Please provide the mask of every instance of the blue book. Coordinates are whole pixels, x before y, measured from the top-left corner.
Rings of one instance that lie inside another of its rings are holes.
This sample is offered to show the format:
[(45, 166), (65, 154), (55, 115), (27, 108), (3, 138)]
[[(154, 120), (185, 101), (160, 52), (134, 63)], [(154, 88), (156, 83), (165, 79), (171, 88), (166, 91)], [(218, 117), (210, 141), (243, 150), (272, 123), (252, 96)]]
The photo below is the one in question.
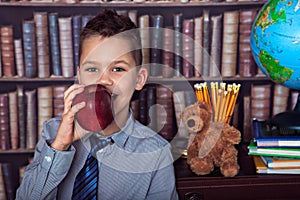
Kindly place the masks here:
[(252, 123), (253, 127), (254, 141), (255, 141), (257, 146), (262, 147), (293, 147), (295, 148), (300, 147), (300, 132), (295, 130), (294, 132), (289, 131), (287, 132), (282, 131), (275, 127), (271, 125), (266, 121), (260, 121), (256, 119), (253, 119)]

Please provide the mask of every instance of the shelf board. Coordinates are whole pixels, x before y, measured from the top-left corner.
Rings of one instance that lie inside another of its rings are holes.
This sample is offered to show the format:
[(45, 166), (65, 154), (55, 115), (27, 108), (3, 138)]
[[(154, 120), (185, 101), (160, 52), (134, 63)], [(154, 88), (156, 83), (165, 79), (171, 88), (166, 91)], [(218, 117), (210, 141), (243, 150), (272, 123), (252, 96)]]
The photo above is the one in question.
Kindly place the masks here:
[(3, 154), (1, 155), (6, 154), (32, 154), (34, 153), (34, 149), (10, 149), (8, 150), (0, 150), (0, 155)]
[(23, 1), (11, 2), (2, 2), (1, 1), (0, 6), (13, 6), (30, 7), (34, 6), (35, 7), (48, 7), (50, 3), (52, 8), (53, 7), (90, 7), (94, 6), (107, 7), (126, 7), (130, 8), (137, 7), (195, 7), (204, 6), (202, 7), (209, 6), (217, 7), (230, 6), (237, 6), (258, 5), (262, 5), (266, 2), (268, 1), (265, 0), (259, 0), (255, 1), (249, 1), (227, 2), (226, 1), (220, 2), (210, 2), (212, 1), (204, 2), (190, 2), (184, 3), (169, 1), (149, 1), (138, 3), (140, 2), (116, 1), (109, 2), (93, 1), (88, 1), (76, 3), (51, 2), (30, 2), (26, 1), (22, 2)]
[[(187, 82), (204, 81), (270, 81), (269, 77), (264, 76), (244, 77), (234, 76), (236, 77), (216, 77), (218, 78), (212, 77), (190, 77), (192, 78), (178, 77), (167, 78), (157, 77), (149, 77), (148, 80), (150, 82), (184, 82), (189, 81)], [(14, 77), (10, 78), (6, 77), (1, 77), (0, 79), (0, 83), (20, 83), (24, 82), (31, 83), (29, 82), (35, 83), (39, 82), (41, 83), (52, 82), (56, 82), (69, 83), (74, 82), (78, 79), (76, 77), (68, 78), (60, 77), (40, 78), (26, 78)]]

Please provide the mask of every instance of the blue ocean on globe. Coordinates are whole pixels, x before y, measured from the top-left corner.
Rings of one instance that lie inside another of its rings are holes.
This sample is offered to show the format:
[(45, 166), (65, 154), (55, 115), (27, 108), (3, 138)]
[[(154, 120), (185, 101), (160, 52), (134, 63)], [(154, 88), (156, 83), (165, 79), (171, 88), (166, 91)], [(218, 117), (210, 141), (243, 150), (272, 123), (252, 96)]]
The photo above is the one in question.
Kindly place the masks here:
[(258, 13), (256, 19), (253, 24), (250, 40), (250, 44), (253, 56), (258, 66), (262, 71), (264, 73), (274, 81), (287, 87), (300, 90), (300, 0), (268, 0)]

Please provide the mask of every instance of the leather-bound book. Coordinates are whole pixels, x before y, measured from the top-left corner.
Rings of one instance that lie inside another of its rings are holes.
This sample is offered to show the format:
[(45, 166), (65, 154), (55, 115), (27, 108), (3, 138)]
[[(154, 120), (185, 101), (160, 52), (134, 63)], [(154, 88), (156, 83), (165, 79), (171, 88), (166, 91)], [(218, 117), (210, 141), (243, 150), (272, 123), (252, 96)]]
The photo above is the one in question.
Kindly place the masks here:
[(183, 138), (188, 138), (189, 134), (187, 130), (185, 128), (181, 118), (181, 114), (185, 107), (186, 107), (185, 98), (185, 91), (181, 90), (183, 91), (177, 91), (173, 93), (173, 100), (175, 116), (176, 120), (177, 130), (177, 134), (176, 136)]
[(137, 19), (139, 19), (139, 23), (140, 33), (142, 48), (143, 60), (143, 64), (146, 65), (150, 63), (150, 33), (149, 29), (150, 23), (149, 15), (142, 15)]
[(3, 26), (0, 28), (0, 32), (1, 50), (1, 56), (2, 62), (3, 76), (8, 77), (12, 77), (16, 75), (15, 64), (14, 47), (13, 30), (13, 26), (9, 25), (5, 26)]
[(223, 77), (232, 77), (236, 75), (237, 67), (237, 58), (238, 38), (239, 16), (239, 11), (225, 11), (223, 15), (223, 31), (222, 52), (222, 56), (221, 73)]
[(187, 19), (183, 20), (182, 30), (183, 34), (182, 41), (182, 45), (183, 67), (183, 76), (187, 78), (193, 77), (194, 75), (194, 19)]
[(239, 20), (239, 57), (238, 72), (241, 77), (251, 77), (255, 75), (257, 70), (257, 66), (253, 58), (250, 46), (250, 38), (252, 25), (255, 19), (257, 13), (257, 9), (252, 9), (248, 10), (242, 10), (240, 11)]
[(10, 149), (10, 140), (9, 136), (10, 131), (9, 126), (10, 126), (9, 121), (9, 102), (7, 93), (3, 93), (1, 94), (0, 95), (0, 140), (1, 148), (2, 150), (6, 150)]
[(37, 100), (36, 93), (36, 89), (32, 89), (34, 90), (26, 90), (25, 93), (26, 101), (27, 105), (26, 114), (26, 149), (34, 149), (37, 141), (37, 109), (36, 104), (37, 106), (36, 98)]
[(82, 29), (82, 19), (81, 15), (75, 15), (73, 16), (72, 17), (72, 25), (73, 41), (73, 45), (74, 59), (75, 75), (77, 72), (77, 70), (76, 70), (79, 65), (79, 49), (80, 37), (80, 33)]
[(12, 163), (1, 163), (2, 168), (2, 172), (5, 186), (7, 200), (14, 200), (15, 198), (15, 192), (17, 188), (17, 183), (13, 180), (15, 180), (16, 174), (13, 173), (13, 168)]
[[(174, 116), (173, 95), (173, 90), (171, 85), (169, 85), (163, 86), (161, 85), (156, 87), (156, 104), (159, 106), (156, 106), (156, 113), (157, 119), (156, 117), (157, 128), (158, 134), (159, 134), (167, 140), (170, 141), (173, 139), (174, 135), (175, 126), (173, 124)], [(174, 121), (175, 125), (177, 121)]]
[(19, 77), (24, 77), (25, 75), (25, 68), (24, 63), (23, 50), (22, 39), (15, 39), (14, 42), (15, 61), (16, 69), (16, 75)]
[(248, 114), (251, 113), (251, 97), (249, 96), (244, 96), (243, 99), (243, 122), (242, 141), (245, 142), (250, 142), (253, 137), (252, 130), (252, 122), (251, 115)]
[(287, 111), (288, 107), (288, 102), (290, 91), (291, 90), (287, 87), (277, 84), (275, 84), (273, 94), (273, 103), (272, 116), (273, 116), (279, 113)]
[(25, 76), (28, 78), (33, 78), (37, 77), (38, 73), (37, 58), (36, 51), (37, 53), (36, 42), (36, 36), (35, 24), (33, 20), (25, 20), (22, 22), (23, 40), (23, 50), (24, 54), (25, 72)]
[(163, 46), (163, 54), (162, 59), (163, 65), (162, 74), (163, 78), (169, 78), (173, 77), (174, 73), (174, 51), (174, 31), (172, 27), (169, 26), (164, 29)]
[(220, 14), (221, 15), (211, 16), (211, 37), (210, 62), (210, 69), (209, 76), (212, 77), (220, 77), (221, 75), (220, 70), (221, 72), (221, 54), (222, 48), (221, 50), (222, 38), (222, 15)]
[(57, 86), (54, 86), (53, 89), (53, 113), (54, 117), (61, 116), (63, 114), (64, 108), (64, 92), (67, 90), (68, 86), (66, 85), (61, 85)]
[(24, 149), (26, 148), (26, 112), (26, 103), (24, 93), (23, 85), (17, 85), (18, 106), (18, 116), (19, 138), (19, 148)]
[(267, 120), (270, 118), (271, 100), (271, 85), (269, 84), (252, 84), (251, 87), (251, 117), (260, 120)]
[(199, 17), (194, 18), (194, 70), (195, 68), (194, 75), (196, 77), (200, 77), (202, 74), (202, 54), (203, 43), (202, 45), (203, 39), (203, 16), (199, 16)]
[(38, 107), (38, 140), (40, 139), (40, 135), (42, 131), (43, 125), (44, 122), (49, 119), (53, 117), (53, 97), (52, 86), (45, 86), (41, 87), (38, 87), (37, 91)]
[(151, 28), (152, 26), (150, 33), (151, 32), (150, 36), (151, 38), (150, 43), (151, 47), (150, 52), (151, 52), (150, 57), (150, 63), (151, 61), (150, 68), (150, 76), (161, 76), (162, 74), (162, 66), (161, 68), (162, 60), (162, 50), (163, 26), (163, 21), (164, 19), (162, 15), (152, 15), (151, 18)]
[(62, 76), (67, 78), (75, 76), (74, 75), (74, 62), (73, 58), (74, 58), (73, 54), (73, 50), (72, 31), (72, 17), (60, 17), (58, 18), (59, 30), (60, 50), (61, 56)]
[(183, 15), (182, 13), (178, 13), (173, 15), (173, 19), (174, 35), (174, 74), (175, 72), (174, 76), (179, 77), (183, 75), (182, 58), (182, 31)]
[(148, 112), (147, 107), (147, 87), (145, 87), (140, 91), (139, 92), (139, 111), (140, 115), (139, 116), (139, 120), (142, 124), (147, 125)]
[(210, 15), (209, 10), (205, 10), (207, 9), (203, 10), (203, 42), (202, 61), (202, 76), (207, 77), (209, 77), (210, 67), (210, 43), (211, 39), (210, 24)]
[(156, 118), (157, 119), (155, 103), (156, 105), (156, 87), (151, 85), (147, 87), (146, 103), (147, 117), (147, 123), (148, 127), (152, 129), (152, 130), (156, 130), (157, 124)]
[(2, 163), (0, 163), (0, 199), (4, 199), (3, 200), (7, 199), (6, 192), (5, 184), (4, 179), (3, 173), (2, 170)]
[(62, 76), (61, 60), (60, 53), (60, 49), (59, 32), (58, 17), (58, 13), (56, 12), (52, 12), (48, 14), (48, 15), (49, 35), (51, 51), (51, 61), (52, 71), (52, 75), (57, 76)]
[(46, 12), (34, 12), (33, 15), (36, 29), (37, 53), (38, 74), (39, 79), (40, 78), (45, 78), (50, 77), (50, 65), (49, 44), (48, 23), (48, 13)]
[(0, 76), (1, 78), (3, 76), (2, 63), (2, 56), (1, 55), (2, 55), (1, 51), (2, 53), (1, 47), (0, 45)]
[(9, 101), (9, 114), (10, 132), (10, 137), (11, 149), (18, 149), (19, 145), (19, 129), (18, 105), (18, 98), (17, 91), (13, 91), (8, 93)]

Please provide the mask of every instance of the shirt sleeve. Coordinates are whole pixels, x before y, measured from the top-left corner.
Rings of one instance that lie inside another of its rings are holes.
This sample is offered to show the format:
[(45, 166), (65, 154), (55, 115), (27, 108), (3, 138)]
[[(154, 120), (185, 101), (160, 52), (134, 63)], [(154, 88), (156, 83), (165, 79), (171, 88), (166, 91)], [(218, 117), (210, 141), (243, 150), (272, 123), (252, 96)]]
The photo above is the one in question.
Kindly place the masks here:
[[(53, 129), (44, 129), (40, 141), (37, 143), (34, 155), (34, 159), (32, 163), (27, 166), (24, 176), (16, 194), (16, 199), (24, 200), (31, 199), (55, 199), (57, 192), (57, 187), (67, 174), (70, 167), (75, 154), (75, 149), (72, 145), (68, 151), (59, 151), (54, 149), (50, 147), (49, 143), (51, 142), (48, 131)], [(50, 140), (46, 140), (47, 137)]]

